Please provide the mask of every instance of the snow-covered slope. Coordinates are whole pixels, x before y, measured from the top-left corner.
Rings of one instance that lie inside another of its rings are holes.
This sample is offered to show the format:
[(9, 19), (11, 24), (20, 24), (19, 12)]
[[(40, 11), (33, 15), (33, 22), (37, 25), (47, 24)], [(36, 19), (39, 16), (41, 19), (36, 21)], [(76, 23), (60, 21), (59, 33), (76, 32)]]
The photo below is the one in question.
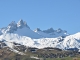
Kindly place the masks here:
[(12, 22), (6, 27), (0, 29), (0, 41), (3, 41), (6, 45), (12, 49), (13, 47), (14, 49), (14, 44), (11, 42), (15, 42), (21, 44), (25, 46), (32, 47), (42, 48), (47, 47), (53, 47), (63, 49), (76, 48), (80, 49), (80, 32), (77, 33), (72, 35), (67, 34), (67, 32), (61, 29), (55, 30), (52, 28), (45, 30), (43, 30), (43, 31), (38, 28), (36, 30), (32, 31), (28, 25), (27, 24), (27, 23), (22, 20), (21, 20), (17, 23), (13, 22), (15, 21)]
[(36, 38), (39, 39), (37, 38), (41, 38), (43, 37), (38, 34), (32, 31), (31, 29), (24, 27), (25, 28), (17, 29), (17, 31), (14, 31), (14, 33), (20, 35), (21, 36), (25, 36), (36, 39)]
[[(21, 36), (17, 35), (19, 34), (7, 33), (9, 34), (4, 34), (0, 36), (0, 41), (4, 41), (3, 40), (7, 41), (7, 47), (8, 46), (12, 48), (13, 44), (12, 46), (11, 43), (9, 44), (8, 42), (15, 42), (21, 44), (25, 46), (32, 47), (42, 48), (47, 47), (53, 47), (63, 49), (76, 48), (80, 49), (80, 33), (79, 33), (72, 35), (68, 36), (65, 38), (60, 37), (54, 38), (46, 38), (34, 39), (29, 38), (31, 37)], [(6, 42), (5, 41), (5, 43), (6, 43)]]
[(68, 49), (71, 48), (79, 48), (80, 50), (80, 32), (77, 33), (73, 35), (68, 36), (64, 39), (63, 43), (64, 47)]

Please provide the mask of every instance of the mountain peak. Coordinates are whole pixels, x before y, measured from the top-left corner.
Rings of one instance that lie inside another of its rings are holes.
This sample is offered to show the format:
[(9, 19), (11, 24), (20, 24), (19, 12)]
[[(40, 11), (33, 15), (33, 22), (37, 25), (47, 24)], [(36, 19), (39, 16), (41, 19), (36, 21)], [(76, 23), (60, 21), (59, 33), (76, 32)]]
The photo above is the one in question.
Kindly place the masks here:
[(17, 30), (17, 23), (16, 25), (15, 21), (12, 21), (8, 26), (6, 32), (10, 32), (11, 33)]
[(54, 32), (54, 29), (53, 28), (50, 28), (46, 30), (44, 30), (42, 31), (46, 33), (50, 33)]
[(25, 27), (29, 29), (31, 28), (27, 25), (27, 23), (21, 19), (17, 22), (19, 23), (17, 23), (14, 21), (11, 22), (7, 27), (3, 28), (0, 29), (0, 31), (2, 34), (7, 33), (13, 33), (19, 29), (21, 29)]
[(62, 33), (60, 32), (64, 31), (60, 28), (56, 30), (58, 33)]
[(17, 27), (20, 28), (26, 27), (30, 29), (30, 28), (27, 24), (26, 22), (21, 19), (20, 19), (17, 24)]
[(41, 31), (41, 29), (39, 28), (37, 28), (33, 31), (38, 32), (36, 31)]

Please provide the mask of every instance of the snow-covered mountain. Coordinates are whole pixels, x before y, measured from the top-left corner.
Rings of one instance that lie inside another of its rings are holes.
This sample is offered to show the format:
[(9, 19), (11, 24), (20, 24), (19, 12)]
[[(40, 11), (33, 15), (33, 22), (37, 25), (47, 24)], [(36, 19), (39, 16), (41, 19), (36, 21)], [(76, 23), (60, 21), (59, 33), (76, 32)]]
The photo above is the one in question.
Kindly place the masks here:
[(13, 22), (15, 21), (12, 22), (6, 27), (0, 29), (0, 42), (6, 43), (5, 44), (5, 46), (7, 46), (14, 50), (14, 46), (13, 42), (23, 45), (27, 47), (34, 47), (38, 48), (51, 47), (63, 49), (65, 50), (66, 49), (75, 48), (80, 49), (80, 32), (76, 33), (77, 34), (70, 35), (66, 32), (68, 31), (63, 30), (59, 28), (60, 29), (55, 30), (52, 28), (46, 29), (48, 30), (43, 30), (43, 31), (38, 28), (36, 30), (32, 31), (28, 25), (27, 24), (27, 23), (22, 20), (21, 20), (17, 23)]
[(41, 36), (30, 29), (30, 28), (25, 21), (21, 20), (17, 23), (14, 22), (16, 21), (12, 21), (7, 27), (3, 28), (0, 29), (1, 34), (6, 34), (10, 33), (17, 34), (21, 36), (25, 36), (33, 38), (42, 38), (42, 36)]
[(55, 38), (60, 36), (64, 37), (70, 35), (66, 32), (68, 31), (63, 30), (59, 28), (60, 29), (55, 30), (52, 28), (46, 29), (48, 30), (43, 30), (43, 31), (38, 28), (35, 30), (33, 31), (44, 37), (49, 38)]

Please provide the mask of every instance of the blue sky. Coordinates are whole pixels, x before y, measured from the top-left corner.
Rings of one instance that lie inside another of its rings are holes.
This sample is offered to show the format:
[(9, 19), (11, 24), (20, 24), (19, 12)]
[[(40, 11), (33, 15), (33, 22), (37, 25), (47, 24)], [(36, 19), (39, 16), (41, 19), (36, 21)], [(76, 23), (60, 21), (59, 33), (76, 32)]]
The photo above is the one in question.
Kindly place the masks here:
[(19, 19), (22, 19), (26, 21), (32, 30), (38, 27), (39, 28), (43, 29), (41, 30), (47, 29), (51, 27), (53, 27), (53, 29), (57, 29), (60, 28), (64, 30), (66, 30), (69, 32), (67, 33), (73, 34), (79, 32), (80, 32), (80, 0), (0, 0), (0, 28), (3, 27), (7, 26), (11, 21), (16, 21), (17, 23)]

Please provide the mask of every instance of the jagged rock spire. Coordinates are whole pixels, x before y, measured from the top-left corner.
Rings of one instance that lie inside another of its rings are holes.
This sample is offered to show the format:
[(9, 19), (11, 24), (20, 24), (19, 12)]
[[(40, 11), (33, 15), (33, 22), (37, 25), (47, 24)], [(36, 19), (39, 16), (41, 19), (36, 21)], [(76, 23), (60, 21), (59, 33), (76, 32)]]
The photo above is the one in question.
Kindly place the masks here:
[(11, 22), (3, 31), (6, 33), (13, 33), (15, 30), (16, 32), (18, 28), (22, 28), (26, 27), (30, 29), (26, 22), (21, 19), (17, 22), (19, 23), (17, 23), (14, 21)]
[(37, 28), (33, 31), (38, 32), (36, 31), (41, 31), (41, 29), (39, 28)]
[(50, 28), (46, 30), (44, 30), (42, 31), (46, 33), (50, 33), (54, 32), (54, 29), (53, 28)]
[(17, 24), (17, 27), (20, 28), (26, 27), (30, 29), (30, 28), (27, 24), (26, 22), (21, 19), (20, 19)]

